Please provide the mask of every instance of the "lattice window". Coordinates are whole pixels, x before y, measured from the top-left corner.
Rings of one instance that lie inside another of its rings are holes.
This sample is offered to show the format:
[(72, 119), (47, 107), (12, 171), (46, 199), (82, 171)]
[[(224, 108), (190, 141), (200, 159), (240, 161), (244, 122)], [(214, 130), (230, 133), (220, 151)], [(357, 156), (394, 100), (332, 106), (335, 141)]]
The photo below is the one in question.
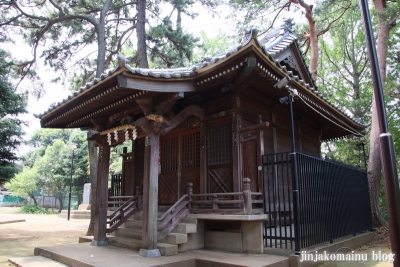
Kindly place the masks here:
[(160, 154), (161, 172), (169, 171), (173, 171), (178, 169), (178, 161), (179, 143), (178, 144), (179, 138), (180, 137), (176, 136), (174, 137), (166, 138), (161, 140), (160, 150)]
[(182, 135), (182, 169), (199, 168), (200, 166), (200, 132), (192, 132), (194, 133), (190, 133)]
[(208, 161), (210, 165), (215, 165), (220, 164), (231, 163), (232, 159), (232, 123), (225, 124), (216, 126), (212, 126), (208, 128)]
[(143, 142), (135, 142), (135, 176), (137, 177), (144, 174), (144, 153), (145, 143)]

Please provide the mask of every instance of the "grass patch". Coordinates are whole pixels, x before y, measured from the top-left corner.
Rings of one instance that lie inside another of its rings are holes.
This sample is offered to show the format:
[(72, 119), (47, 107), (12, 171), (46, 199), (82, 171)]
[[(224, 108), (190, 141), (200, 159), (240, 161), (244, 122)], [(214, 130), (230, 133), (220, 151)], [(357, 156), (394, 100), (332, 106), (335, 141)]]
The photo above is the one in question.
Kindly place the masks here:
[(20, 208), (19, 208), (17, 212), (19, 213), (28, 214), (57, 214), (59, 213), (58, 210), (49, 210), (44, 208), (40, 206), (34, 205), (25, 205)]

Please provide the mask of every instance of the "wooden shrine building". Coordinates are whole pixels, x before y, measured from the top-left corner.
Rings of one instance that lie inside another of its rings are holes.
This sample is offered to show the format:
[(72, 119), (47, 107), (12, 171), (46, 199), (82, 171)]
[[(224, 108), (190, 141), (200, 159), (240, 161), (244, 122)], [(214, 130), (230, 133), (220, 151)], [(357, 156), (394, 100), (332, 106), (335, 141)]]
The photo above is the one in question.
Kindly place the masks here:
[[(247, 33), (240, 44), (223, 53), (210, 58), (203, 58), (201, 62), (191, 67), (175, 69), (145, 69), (129, 67), (122, 54), (118, 58), (118, 66), (95, 79), (80, 90), (39, 116), (43, 128), (72, 128), (91, 129), (98, 132), (91, 139), (99, 148), (99, 165), (95, 214), (95, 235), (92, 245), (107, 245), (107, 233), (115, 231), (135, 213), (142, 213), (141, 256), (158, 256), (159, 243), (187, 216), (203, 222), (198, 228), (195, 248), (203, 247), (230, 250), (220, 232), (229, 233), (241, 246), (231, 250), (239, 252), (263, 253), (265, 247), (288, 247), (298, 252), (303, 248), (371, 228), (368, 187), (365, 171), (321, 159), (321, 142), (345, 137), (360, 136), (365, 126), (350, 117), (322, 96), (310, 75), (290, 24), (287, 23), (278, 29), (258, 36), (255, 29)], [(126, 200), (112, 215), (108, 214), (108, 189), (110, 148), (126, 140), (132, 140), (132, 153), (125, 154), (120, 197)], [(280, 100), (288, 95), (292, 97), (293, 114)], [(292, 153), (291, 117), (293, 118), (296, 153)], [(293, 175), (294, 157), (298, 163), (298, 175)], [(299, 195), (294, 195), (293, 185), (299, 186)], [(344, 204), (347, 209), (335, 209)], [(162, 216), (157, 214), (166, 211)]]

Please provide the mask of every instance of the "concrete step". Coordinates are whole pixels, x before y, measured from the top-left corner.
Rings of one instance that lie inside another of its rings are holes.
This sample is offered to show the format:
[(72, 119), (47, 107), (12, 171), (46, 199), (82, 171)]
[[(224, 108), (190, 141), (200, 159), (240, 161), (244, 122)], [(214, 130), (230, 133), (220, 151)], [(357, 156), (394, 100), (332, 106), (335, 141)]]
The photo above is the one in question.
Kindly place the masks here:
[(22, 267), (66, 267), (67, 265), (61, 263), (41, 256), (31, 256), (27, 257), (23, 257), (13, 258), (8, 259), (9, 263), (15, 265), (13, 266)]
[[(142, 248), (142, 242), (141, 240), (123, 237), (115, 236), (109, 236), (108, 234), (107, 238), (109, 246), (110, 245), (118, 247), (130, 249), (138, 251)], [(162, 256), (169, 256), (178, 254), (178, 245), (163, 243), (158, 243), (157, 246), (159, 249)], [(91, 242), (93, 240), (93, 236), (84, 236), (79, 238), (79, 243), (87, 242)]]
[[(91, 213), (91, 211), (89, 210), (71, 210), (70, 213), (70, 218), (73, 219), (90, 219)], [(60, 214), (58, 216), (59, 218), (63, 218), (63, 219), (67, 218), (68, 212), (67, 210), (62, 210)]]
[(187, 234), (175, 233), (170, 233), (160, 242), (165, 243), (177, 245), (187, 243), (188, 239), (188, 238)]

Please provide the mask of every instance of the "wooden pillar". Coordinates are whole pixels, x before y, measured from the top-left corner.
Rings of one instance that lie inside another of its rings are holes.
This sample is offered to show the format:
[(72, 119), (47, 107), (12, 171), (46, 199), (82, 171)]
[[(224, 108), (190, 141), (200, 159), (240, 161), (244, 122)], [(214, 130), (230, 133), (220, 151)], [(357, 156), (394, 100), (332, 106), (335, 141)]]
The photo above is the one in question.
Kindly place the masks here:
[(108, 201), (108, 183), (109, 167), (110, 151), (110, 147), (105, 140), (106, 136), (103, 136), (103, 147), (99, 149), (99, 161), (97, 181), (96, 200), (94, 215), (94, 238), (91, 244), (93, 246), (104, 246), (109, 244), (106, 238), (107, 217)]
[(159, 153), (159, 146), (160, 134), (153, 131), (150, 135), (146, 137), (144, 157), (144, 168), (143, 191), (143, 207), (142, 248), (139, 252), (139, 255), (146, 257), (154, 257), (161, 256), (158, 248), (157, 250), (157, 237), (158, 233), (157, 231), (158, 209), (158, 175)]

